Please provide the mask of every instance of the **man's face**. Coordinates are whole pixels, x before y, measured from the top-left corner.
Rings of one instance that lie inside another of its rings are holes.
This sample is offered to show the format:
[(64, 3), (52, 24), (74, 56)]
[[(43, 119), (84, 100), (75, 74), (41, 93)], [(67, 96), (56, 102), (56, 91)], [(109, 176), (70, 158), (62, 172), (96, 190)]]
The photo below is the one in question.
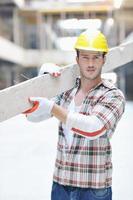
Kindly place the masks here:
[(103, 53), (99, 52), (89, 51), (85, 51), (81, 50), (80, 52), (79, 50), (79, 55), (76, 59), (78, 64), (80, 68), (80, 71), (81, 77), (89, 80), (94, 80), (100, 77), (101, 75), (101, 73), (102, 67), (105, 61), (105, 59), (103, 55)]

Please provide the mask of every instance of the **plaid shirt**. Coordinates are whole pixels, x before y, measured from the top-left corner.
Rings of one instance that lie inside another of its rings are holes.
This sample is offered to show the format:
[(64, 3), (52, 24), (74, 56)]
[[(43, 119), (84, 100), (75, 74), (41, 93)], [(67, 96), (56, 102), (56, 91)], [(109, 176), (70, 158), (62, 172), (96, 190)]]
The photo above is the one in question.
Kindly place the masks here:
[[(84, 100), (81, 108), (80, 113), (87, 115), (96, 115), (103, 122), (106, 129), (106, 133), (96, 139), (92, 140), (80, 135), (73, 131), (73, 141), (71, 147), (68, 146), (62, 126), (62, 123), (60, 123), (59, 130), (59, 136), (57, 148), (57, 156), (55, 165), (54, 178), (53, 176), (54, 181), (60, 184), (65, 185), (86, 188), (101, 188), (110, 187), (112, 183), (112, 171), (111, 152), (110, 138), (115, 130), (117, 123), (121, 117), (124, 110), (125, 101), (122, 92), (113, 85), (113, 84), (106, 80), (101, 80), (103, 81), (90, 91)], [(80, 88), (80, 79), (77, 79), (75, 87), (68, 91), (60, 95), (55, 98), (56, 103), (62, 106), (67, 109), (67, 108), (74, 96), (76, 91)]]

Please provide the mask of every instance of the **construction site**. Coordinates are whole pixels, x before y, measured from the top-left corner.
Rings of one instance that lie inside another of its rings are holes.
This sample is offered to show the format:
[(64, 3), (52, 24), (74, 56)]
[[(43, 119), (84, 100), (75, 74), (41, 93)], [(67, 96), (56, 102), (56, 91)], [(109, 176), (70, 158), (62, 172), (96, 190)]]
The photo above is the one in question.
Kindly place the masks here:
[[(107, 59), (107, 65), (103, 75), (107, 79), (111, 79), (116, 86), (123, 92), (126, 100), (125, 112), (111, 140), (112, 149), (113, 171), (113, 195), (112, 200), (133, 200), (132, 188), (132, 177), (133, 161), (131, 153), (133, 149), (132, 140), (133, 138), (131, 128), (133, 113), (133, 24), (133, 0), (0, 0), (0, 92), (4, 91), (8, 88), (13, 87), (37, 77), (41, 66), (45, 63), (54, 63), (61, 68), (71, 65), (75, 65), (75, 59), (76, 55), (74, 47), (75, 42), (80, 33), (88, 29), (94, 29), (99, 30), (106, 36), (110, 50)], [(0, 200), (50, 200), (51, 189), (56, 153), (56, 146), (58, 138), (58, 127), (59, 121), (54, 118), (38, 123), (32, 123), (28, 121), (18, 106), (19, 112), (15, 111), (8, 115), (1, 109), (0, 118)], [(1, 107), (7, 104), (7, 113), (11, 113), (8, 107), (16, 106), (11, 97), (8, 92), (5, 103), (1, 94)], [(66, 87), (71, 77), (66, 77), (62, 87)], [(46, 89), (53, 93), (56, 89), (56, 85), (51, 88)]]

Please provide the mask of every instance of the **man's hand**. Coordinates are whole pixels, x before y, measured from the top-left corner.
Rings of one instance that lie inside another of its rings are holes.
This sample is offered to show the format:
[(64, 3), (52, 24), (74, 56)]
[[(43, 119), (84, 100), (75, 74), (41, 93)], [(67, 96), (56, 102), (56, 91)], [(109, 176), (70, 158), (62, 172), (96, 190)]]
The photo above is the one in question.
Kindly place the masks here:
[(54, 105), (54, 101), (51, 101), (46, 98), (40, 97), (30, 97), (29, 100), (29, 102), (33, 105), (32, 108), (27, 110), (28, 111), (23, 112), (24, 115), (25, 113), (28, 120), (33, 122), (37, 122), (47, 119), (51, 117), (51, 111)]
[(57, 77), (61, 75), (61, 71), (60, 73), (61, 68), (57, 65), (53, 63), (44, 63), (41, 67), (38, 74), (39, 76), (44, 74), (48, 74), (47, 73), (53, 76), (53, 77)]

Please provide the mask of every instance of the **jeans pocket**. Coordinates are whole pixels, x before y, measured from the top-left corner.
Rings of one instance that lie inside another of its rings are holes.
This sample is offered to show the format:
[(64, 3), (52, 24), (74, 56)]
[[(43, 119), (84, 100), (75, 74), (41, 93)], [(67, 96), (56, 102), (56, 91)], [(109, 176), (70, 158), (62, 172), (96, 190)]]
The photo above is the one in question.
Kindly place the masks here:
[(53, 182), (51, 196), (51, 200), (69, 200), (68, 195), (64, 188), (65, 187), (55, 182)]
[(55, 182), (53, 182), (52, 189), (53, 192), (56, 188), (57, 186), (57, 183)]
[(110, 190), (111, 192), (110, 188), (104, 188), (102, 189), (91, 189), (90, 191), (93, 197), (101, 199), (100, 198), (102, 199), (105, 198), (110, 195), (111, 197), (111, 193)]

